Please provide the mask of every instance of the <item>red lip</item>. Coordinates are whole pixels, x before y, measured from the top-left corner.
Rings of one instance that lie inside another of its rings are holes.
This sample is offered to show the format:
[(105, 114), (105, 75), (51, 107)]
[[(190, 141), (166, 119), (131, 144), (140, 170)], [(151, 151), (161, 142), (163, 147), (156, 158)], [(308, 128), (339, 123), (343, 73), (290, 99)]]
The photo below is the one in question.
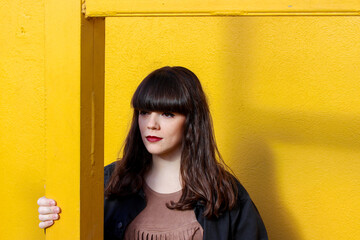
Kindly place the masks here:
[(154, 136), (147, 136), (146, 139), (150, 142), (156, 142), (162, 140), (162, 138)]

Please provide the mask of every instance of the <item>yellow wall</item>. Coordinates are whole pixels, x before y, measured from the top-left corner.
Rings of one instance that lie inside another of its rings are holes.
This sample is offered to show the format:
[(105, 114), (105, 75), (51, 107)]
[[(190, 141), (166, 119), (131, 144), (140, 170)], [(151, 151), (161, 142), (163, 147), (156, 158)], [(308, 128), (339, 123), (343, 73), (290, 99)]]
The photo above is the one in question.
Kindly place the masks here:
[(36, 203), (37, 198), (44, 195), (45, 173), (44, 146), (45, 142), (44, 119), (44, 32), (44, 1), (24, 1), (14, 0), (8, 1), (0, 0), (0, 13), (1, 17), (0, 24), (0, 120), (0, 159), (1, 163), (0, 178), (1, 193), (0, 202), (1, 209), (0, 232), (0, 239), (44, 239), (43, 231), (36, 229), (38, 225)]
[(131, 96), (139, 82), (153, 69), (166, 65), (180, 65), (190, 68), (199, 76), (208, 95), (214, 119), (217, 141), (224, 158), (250, 193), (262, 215), (271, 239), (281, 240), (308, 239), (356, 239), (360, 232), (358, 225), (360, 221), (360, 166), (359, 162), (360, 154), (359, 126), (360, 122), (360, 70), (359, 17), (305, 17), (284, 16), (278, 17), (129, 17), (106, 19), (106, 65), (105, 163), (112, 162), (116, 157), (127, 130), (131, 112), (129, 106)]

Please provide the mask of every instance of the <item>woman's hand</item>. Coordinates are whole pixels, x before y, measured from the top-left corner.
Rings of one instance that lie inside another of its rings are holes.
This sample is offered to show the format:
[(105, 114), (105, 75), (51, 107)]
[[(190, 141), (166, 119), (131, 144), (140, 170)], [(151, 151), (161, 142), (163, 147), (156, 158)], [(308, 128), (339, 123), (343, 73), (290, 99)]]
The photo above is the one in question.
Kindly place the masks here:
[(39, 218), (41, 222), (39, 223), (39, 227), (43, 229), (44, 229), (53, 225), (55, 220), (59, 219), (59, 214), (62, 210), (57, 206), (56, 205), (56, 201), (52, 199), (49, 199), (45, 197), (42, 197), (38, 199), (37, 203), (39, 206), (38, 210), (39, 214)]

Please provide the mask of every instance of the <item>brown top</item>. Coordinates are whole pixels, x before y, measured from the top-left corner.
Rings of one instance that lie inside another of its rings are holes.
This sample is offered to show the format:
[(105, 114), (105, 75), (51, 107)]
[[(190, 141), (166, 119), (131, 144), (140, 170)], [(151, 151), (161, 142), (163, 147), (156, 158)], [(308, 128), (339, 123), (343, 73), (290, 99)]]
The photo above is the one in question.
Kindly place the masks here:
[(166, 203), (173, 201), (177, 201), (181, 198), (182, 191), (166, 194), (157, 193), (145, 184), (144, 185), (144, 190), (147, 200), (147, 204), (144, 210), (130, 223), (125, 232), (125, 240), (180, 240), (202, 240), (203, 236), (203, 230), (196, 218), (193, 210), (177, 211), (179, 210), (171, 210), (166, 207)]

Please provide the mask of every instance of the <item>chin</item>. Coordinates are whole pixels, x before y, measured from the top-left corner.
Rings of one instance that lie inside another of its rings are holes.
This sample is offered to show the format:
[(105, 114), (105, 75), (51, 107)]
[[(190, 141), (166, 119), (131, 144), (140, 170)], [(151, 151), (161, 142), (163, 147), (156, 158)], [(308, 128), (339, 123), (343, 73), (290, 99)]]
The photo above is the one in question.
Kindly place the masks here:
[(149, 147), (151, 148), (146, 148), (149, 153), (153, 155), (158, 155), (163, 153), (164, 152), (158, 149), (156, 149)]

